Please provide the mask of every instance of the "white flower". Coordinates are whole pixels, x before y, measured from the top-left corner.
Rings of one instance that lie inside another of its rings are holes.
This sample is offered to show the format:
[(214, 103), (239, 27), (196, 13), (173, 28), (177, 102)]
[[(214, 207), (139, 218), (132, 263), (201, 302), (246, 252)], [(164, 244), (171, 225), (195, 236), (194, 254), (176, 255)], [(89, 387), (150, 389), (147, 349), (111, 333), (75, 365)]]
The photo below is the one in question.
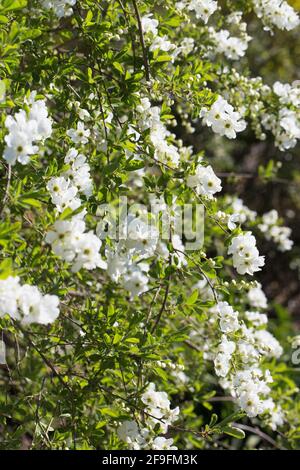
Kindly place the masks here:
[(267, 308), (267, 299), (265, 294), (262, 289), (261, 284), (258, 283), (256, 287), (250, 288), (247, 294), (247, 298), (249, 303), (252, 307), (260, 308), (264, 309)]
[(36, 132), (33, 139), (39, 141), (47, 138), (51, 136), (52, 130), (52, 122), (48, 115), (48, 110), (46, 104), (44, 100), (40, 100), (34, 101), (36, 93), (32, 91), (30, 99), (31, 105), (28, 117), (29, 121), (36, 122)]
[(277, 428), (282, 426), (284, 424), (285, 420), (285, 416), (284, 412), (279, 405), (275, 408), (275, 405), (274, 406), (275, 409), (272, 408), (269, 419), (267, 419), (267, 423), (271, 428), (275, 432)]
[(200, 18), (206, 23), (211, 15), (217, 10), (218, 6), (217, 1), (213, 0), (183, 0), (181, 1), (176, 3), (176, 8), (180, 10), (184, 9), (185, 8), (191, 11), (194, 11), (196, 15), (196, 18)]
[(103, 269), (107, 269), (107, 264), (101, 257), (99, 252), (102, 242), (92, 231), (85, 233), (85, 222), (80, 218), (82, 214), (78, 214), (70, 220), (59, 220), (55, 222), (53, 229), (46, 234), (46, 242), (51, 244), (55, 254), (68, 262), (73, 262), (72, 271), (75, 272), (83, 268), (90, 270), (94, 269), (98, 267)]
[(36, 154), (40, 148), (34, 144), (51, 136), (52, 130), (52, 123), (49, 117), (46, 105), (44, 100), (35, 101), (36, 92), (32, 92), (29, 97), (29, 100), (25, 99), (26, 104), (29, 106), (29, 111), (28, 116), (24, 110), (21, 110), (13, 116), (8, 116), (5, 121), (5, 125), (9, 132), (5, 137), (6, 146), (4, 150), (3, 157), (9, 164), (14, 165), (17, 161), (22, 164), (26, 164), (30, 161), (30, 156)]
[(45, 9), (52, 9), (58, 18), (66, 17), (69, 16), (73, 14), (73, 10), (71, 7), (75, 5), (77, 1), (78, 0), (42, 0), (42, 3)]
[[(14, 165), (17, 161), (24, 165), (28, 163), (30, 159), (30, 156), (36, 154), (38, 151), (38, 147), (35, 145), (33, 143), (30, 136), (34, 134), (36, 126), (35, 122), (33, 122), (26, 124), (26, 128), (20, 125), (20, 119), (17, 118), (24, 114), (20, 111), (15, 117), (16, 125), (11, 127), (12, 130), (10, 132), (4, 139), (6, 143), (6, 146), (4, 150), (3, 156), (7, 163)], [(7, 117), (6, 123), (6, 127), (8, 127), (9, 119)]]
[(80, 207), (81, 203), (80, 199), (76, 197), (78, 191), (76, 187), (72, 185), (70, 181), (62, 177), (55, 178), (51, 178), (47, 184), (47, 188), (51, 195), (52, 203), (56, 205), (58, 212), (63, 212), (67, 208), (74, 210)]
[(211, 127), (214, 132), (232, 139), (236, 138), (236, 133), (243, 131), (246, 127), (246, 122), (242, 119), (240, 114), (236, 111), (234, 109), (226, 100), (219, 96), (217, 100), (213, 104), (209, 111), (205, 108), (202, 109), (200, 115), (203, 119), (203, 124)]
[(121, 276), (126, 273), (129, 268), (132, 264), (132, 257), (130, 252), (128, 252), (122, 243), (118, 243), (114, 249), (107, 247), (105, 253), (108, 267), (107, 268), (107, 272), (108, 274), (114, 282), (118, 282)]
[(166, 393), (167, 392), (159, 392), (155, 390), (155, 384), (151, 383), (150, 383), (141, 398), (142, 402), (148, 407), (155, 408), (160, 408), (164, 413), (164, 411), (168, 411), (170, 407), (170, 402)]
[(158, 28), (159, 23), (157, 20), (152, 18), (153, 15), (151, 14), (147, 14), (149, 15), (146, 15), (141, 18), (142, 26), (143, 33), (146, 35), (151, 34), (155, 37), (158, 33), (157, 26)]
[(195, 175), (190, 175), (187, 179), (187, 186), (192, 188), (196, 188), (197, 193), (201, 195), (207, 196), (208, 198), (212, 198), (215, 193), (222, 191), (221, 181), (215, 174), (211, 166), (205, 167), (201, 165), (196, 166), (196, 171)]
[(145, 221), (138, 217), (132, 219), (128, 218), (127, 233), (126, 244), (129, 249), (133, 249), (137, 253), (143, 255), (143, 257), (149, 257), (153, 255), (155, 251), (157, 245), (159, 233), (155, 226), (148, 221)]
[(233, 391), (237, 399), (237, 401), (242, 410), (246, 412), (249, 417), (254, 417), (267, 411), (271, 411), (274, 406), (272, 399), (270, 398), (265, 399), (265, 395), (270, 394), (270, 388), (267, 384), (272, 381), (272, 379), (268, 370), (266, 370), (264, 374), (259, 368), (253, 367), (248, 369), (237, 371), (235, 375), (232, 378), (232, 383)]
[(265, 330), (259, 330), (254, 333), (254, 337), (256, 341), (257, 346), (261, 354), (265, 355), (268, 357), (273, 357), (277, 358), (281, 356), (283, 351), (282, 347), (281, 346), (275, 337), (269, 332)]
[(84, 221), (74, 217), (70, 220), (58, 220), (54, 223), (53, 230), (50, 230), (46, 235), (46, 242), (51, 244), (53, 250), (56, 255), (62, 257), (66, 261), (70, 262), (75, 258), (76, 254), (73, 244), (73, 240), (75, 241), (80, 238), (82, 234), (85, 230), (85, 225)]
[(18, 293), (21, 287), (19, 281), (20, 281), (19, 277), (10, 276), (4, 280), (0, 280), (0, 318), (7, 314), (12, 318), (17, 319), (19, 318), (18, 306), (17, 301), (18, 297)]
[(235, 197), (227, 196), (226, 200), (231, 204), (232, 210), (234, 214), (238, 214), (239, 218), (239, 222), (242, 224), (248, 220), (250, 221), (254, 221), (257, 215), (257, 213), (248, 208), (244, 203), (242, 199)]
[(299, 18), (297, 14), (293, 8), (285, 1), (281, 0), (254, 0), (254, 10), (259, 18), (261, 18), (267, 26), (276, 25), (279, 29), (283, 29), (290, 30), (296, 28), (299, 24)]
[(236, 346), (234, 342), (227, 339), (226, 335), (222, 335), (222, 340), (217, 349), (217, 353), (214, 360), (214, 364), (215, 370), (217, 375), (221, 377), (226, 377), (231, 369), (231, 360), (232, 356), (236, 349)]
[(147, 438), (149, 433), (148, 429), (140, 429), (135, 421), (124, 421), (119, 427), (117, 431), (118, 437), (123, 441), (128, 444), (130, 449), (135, 450), (139, 450), (145, 447)]
[(279, 99), (280, 103), (286, 105), (291, 104), (295, 106), (299, 106), (300, 104), (300, 85), (299, 81), (296, 81), (291, 84), (293, 85), (287, 84), (289, 83), (284, 84), (278, 81), (274, 83), (273, 88), (274, 93), (279, 97)]
[(238, 312), (234, 311), (232, 307), (226, 302), (217, 302), (219, 303), (215, 306), (219, 314), (220, 319), (219, 320), (220, 324), (220, 328), (222, 332), (227, 334), (230, 333), (237, 331), (240, 327), (238, 319)]
[(246, 311), (245, 314), (246, 319), (251, 322), (254, 326), (260, 326), (265, 325), (268, 323), (268, 319), (266, 315), (259, 312), (251, 311)]
[(98, 268), (107, 269), (107, 264), (101, 257), (99, 253), (100, 248), (102, 244), (101, 240), (91, 231), (90, 232), (82, 234), (76, 240), (73, 244), (77, 256), (75, 261), (72, 267), (72, 271), (76, 272), (83, 268), (90, 270)]
[(131, 266), (129, 270), (124, 275), (122, 281), (123, 287), (130, 292), (132, 298), (139, 295), (148, 290), (148, 278), (142, 271), (138, 265), (134, 265), (136, 266)]
[(256, 247), (256, 242), (255, 238), (250, 231), (245, 234), (233, 238), (230, 247), (229, 245), (228, 253), (233, 255), (233, 265), (237, 270), (239, 274), (247, 274), (253, 275), (255, 271), (260, 271), (262, 266), (264, 265), (264, 257), (259, 255), (259, 253)]
[(73, 185), (77, 188), (79, 192), (84, 194), (87, 198), (91, 196), (93, 191), (93, 183), (92, 179), (90, 175), (90, 166), (86, 161), (86, 157), (83, 155), (78, 153), (77, 149), (72, 148), (68, 152), (64, 160), (68, 164), (70, 165), (70, 169), (65, 172), (64, 176), (71, 180)]
[(180, 160), (180, 154), (176, 146), (166, 140), (168, 137), (175, 138), (167, 129), (160, 119), (160, 108), (157, 106), (152, 107), (148, 98), (141, 98), (141, 102), (136, 109), (139, 114), (139, 125), (142, 131), (150, 129), (150, 133), (149, 137), (154, 149), (154, 158), (173, 167), (178, 167)]
[(270, 212), (266, 213), (262, 217), (262, 223), (258, 225), (259, 229), (264, 233), (267, 240), (272, 240), (278, 245), (278, 249), (283, 252), (291, 250), (293, 245), (293, 241), (289, 239), (291, 232), (291, 228), (277, 225), (279, 217), (277, 210), (271, 210)]
[(167, 439), (163, 437), (158, 437), (156, 438), (155, 438), (152, 444), (152, 450), (176, 450), (179, 449), (175, 446), (173, 446), (173, 439)]
[(169, 425), (176, 421), (179, 414), (179, 407), (172, 409), (170, 407), (170, 400), (165, 392), (159, 392), (155, 390), (155, 384), (150, 383), (146, 390), (143, 394), (141, 398), (142, 402), (146, 405), (146, 410), (148, 415), (149, 425), (152, 427), (156, 426), (156, 424), (160, 424), (160, 432), (167, 433)]
[(45, 295), (44, 297), (37, 287), (27, 284), (21, 285), (19, 277), (13, 277), (11, 276), (6, 279), (0, 281), (0, 318), (7, 314), (12, 318), (20, 321), (24, 324), (29, 324), (33, 323), (46, 324), (52, 323), (59, 316), (59, 300), (57, 296), (53, 295)]
[(238, 60), (239, 58), (244, 56), (246, 51), (248, 47), (248, 44), (251, 39), (246, 33), (241, 37), (236, 37), (230, 36), (229, 30), (221, 30), (217, 32), (214, 28), (210, 27), (209, 32), (211, 37), (215, 43), (215, 52), (223, 54), (229, 59), (234, 60)]
[(185, 37), (181, 42), (179, 49), (179, 53), (182, 53), (183, 55), (187, 55), (191, 52), (193, 51), (195, 43), (194, 39), (189, 37)]
[(85, 129), (84, 124), (83, 122), (79, 121), (77, 124), (77, 128), (69, 129), (67, 132), (67, 134), (75, 144), (84, 144), (88, 143), (88, 139), (90, 135), (90, 131), (89, 129)]
[(156, 37), (148, 49), (152, 52), (156, 50), (160, 50), (164, 52), (167, 52), (172, 50), (176, 48), (176, 46), (170, 42), (167, 36), (166, 35), (164, 36), (156, 36)]

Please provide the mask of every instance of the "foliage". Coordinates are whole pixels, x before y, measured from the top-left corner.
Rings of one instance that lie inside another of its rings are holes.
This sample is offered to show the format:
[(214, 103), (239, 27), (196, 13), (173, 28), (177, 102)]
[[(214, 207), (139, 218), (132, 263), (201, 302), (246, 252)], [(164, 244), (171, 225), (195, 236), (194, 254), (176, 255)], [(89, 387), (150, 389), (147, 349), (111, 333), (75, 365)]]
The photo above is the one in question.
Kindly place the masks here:
[[(298, 30), (287, 23), (280, 30), (270, 15), (257, 15), (258, 0), (220, 1), (208, 20), (186, 1), (175, 3), (171, 0), (51, 1), (1, 0), (0, 5), (0, 153), (1, 184), (0, 189), (0, 327), (7, 360), (0, 369), (0, 449), (125, 449), (129, 448), (234, 449), (299, 448), (300, 433), (297, 367), (292, 362), (292, 351), (300, 342), (286, 306), (270, 297), (268, 306), (259, 281), (274, 285), (276, 261), (285, 256), (299, 268), (297, 246), (293, 246), (284, 217), (294, 208), (297, 188), (282, 211), (277, 197), (273, 205), (265, 206), (271, 184), (292, 188), (299, 180), (296, 143), (300, 136), (299, 85), (293, 83), (287, 93), (272, 86), (278, 80), (293, 82)], [(188, 203), (193, 206), (193, 225), (197, 204), (205, 208), (204, 244), (194, 250), (187, 250), (187, 234), (179, 240), (174, 221), (176, 213)], [(126, 195), (130, 207), (139, 203), (127, 221), (134, 222), (132, 239), (118, 242), (105, 231), (113, 223), (103, 204), (115, 205)], [(172, 229), (166, 240), (158, 241), (157, 233), (167, 213)], [(157, 218), (153, 233), (144, 228), (154, 198)], [(285, 56), (287, 67), (276, 66), (276, 54)], [(248, 374), (257, 389), (249, 391), (249, 383), (241, 375)], [(222, 30), (231, 31), (226, 40), (214, 35)], [(255, 278), (265, 261), (266, 277)], [(245, 198), (252, 211), (240, 199), (242, 178)], [(245, 157), (255, 175), (241, 167)], [(258, 191), (266, 191), (265, 201), (258, 201)], [(290, 51), (286, 41), (296, 43)], [(262, 144), (263, 151), (251, 152)], [(59, 298), (59, 315), (54, 304)]]

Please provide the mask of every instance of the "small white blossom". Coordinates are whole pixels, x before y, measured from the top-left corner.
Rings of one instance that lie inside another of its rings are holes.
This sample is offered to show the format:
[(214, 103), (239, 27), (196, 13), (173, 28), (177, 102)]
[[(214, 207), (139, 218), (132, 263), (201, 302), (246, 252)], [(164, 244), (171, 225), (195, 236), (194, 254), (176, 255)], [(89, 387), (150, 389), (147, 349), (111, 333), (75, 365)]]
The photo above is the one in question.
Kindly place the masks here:
[(207, 125), (208, 127), (212, 127), (212, 130), (216, 133), (229, 138), (230, 139), (236, 138), (236, 133), (245, 130), (246, 126), (246, 122), (242, 119), (240, 113), (234, 110), (234, 109), (226, 100), (219, 96), (217, 100), (213, 104), (209, 110), (205, 108), (202, 109), (200, 115), (203, 119), (203, 124)]
[(89, 129), (85, 129), (84, 124), (83, 122), (79, 121), (77, 124), (77, 128), (69, 129), (67, 132), (67, 134), (75, 144), (87, 144), (90, 136), (90, 131)]
[(198, 194), (205, 196), (209, 198), (212, 198), (216, 192), (220, 192), (222, 190), (221, 181), (215, 174), (211, 166), (205, 167), (201, 165), (197, 165), (195, 175), (190, 175), (187, 179), (187, 186), (192, 187), (190, 188), (195, 188)]
[(48, 324), (54, 322), (59, 314), (59, 298), (55, 295), (43, 295), (36, 286), (25, 284), (21, 285), (19, 277), (8, 276), (8, 278), (0, 281), (0, 318), (7, 314), (12, 318), (18, 320), (24, 324), (38, 323), (41, 324)]

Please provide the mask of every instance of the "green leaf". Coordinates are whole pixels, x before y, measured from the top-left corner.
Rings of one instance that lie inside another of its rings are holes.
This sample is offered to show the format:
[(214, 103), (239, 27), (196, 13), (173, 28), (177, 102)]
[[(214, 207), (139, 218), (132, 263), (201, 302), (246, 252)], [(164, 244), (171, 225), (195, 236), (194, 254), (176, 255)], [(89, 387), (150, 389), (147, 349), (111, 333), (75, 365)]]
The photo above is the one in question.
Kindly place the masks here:
[(190, 297), (187, 299), (186, 304), (188, 305), (192, 305), (197, 301), (199, 293), (198, 289), (194, 290)]
[(215, 413), (211, 415), (210, 424), (209, 422), (209, 427), (213, 427), (216, 424), (218, 420), (218, 417)]
[(245, 438), (245, 434), (243, 430), (240, 429), (232, 426), (225, 426), (222, 430), (225, 434), (229, 435), (238, 439), (243, 439)]
[(123, 66), (118, 62), (113, 62), (113, 65), (115, 69), (119, 71), (122, 75), (125, 73)]
[(144, 168), (145, 164), (143, 161), (139, 160), (131, 160), (127, 162), (124, 168), (125, 170), (130, 171), (135, 171), (139, 169)]
[(2, 2), (2, 6), (0, 3), (0, 10), (6, 11), (10, 11), (19, 9), (23, 8), (27, 6), (27, 0), (5, 0)]
[(168, 55), (160, 55), (160, 57), (159, 55), (155, 61), (156, 62), (168, 62), (172, 60), (172, 57)]
[(19, 203), (23, 206), (30, 206), (38, 208), (42, 207), (41, 206), (41, 202), (38, 200), (31, 198), (21, 198)]
[(6, 279), (9, 275), (13, 274), (13, 262), (11, 258), (5, 258), (0, 264), (0, 279)]

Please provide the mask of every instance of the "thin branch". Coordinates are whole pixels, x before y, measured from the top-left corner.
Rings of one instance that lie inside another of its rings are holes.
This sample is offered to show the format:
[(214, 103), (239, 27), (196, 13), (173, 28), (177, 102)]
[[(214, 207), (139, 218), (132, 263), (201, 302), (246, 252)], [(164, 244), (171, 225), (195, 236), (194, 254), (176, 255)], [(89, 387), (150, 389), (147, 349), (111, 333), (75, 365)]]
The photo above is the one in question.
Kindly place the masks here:
[(276, 441), (269, 436), (258, 428), (259, 427), (254, 427), (238, 423), (232, 423), (233, 426), (252, 433), (253, 434), (255, 434), (260, 437), (267, 442), (268, 442), (276, 448), (283, 450), (288, 450), (284, 447), (280, 447), (276, 442)]
[(1, 214), (2, 214), (5, 207), (7, 201), (9, 197), (9, 192), (11, 180), (11, 166), (9, 163), (8, 167), (7, 182), (5, 191), (2, 203), (2, 207), (0, 213)]
[(64, 381), (60, 374), (59, 373), (51, 362), (43, 353), (33, 342), (30, 337), (30, 334), (25, 330), (18, 325), (18, 327), (21, 331), (26, 339), (28, 343), (40, 356), (46, 365), (51, 369), (52, 373), (56, 376), (63, 387), (68, 390), (69, 394), (70, 393), (72, 392), (68, 385)]
[[(169, 292), (170, 286), (171, 274), (169, 271), (167, 278), (167, 284), (163, 301), (161, 308), (158, 314), (155, 322), (151, 330), (151, 334), (153, 334), (159, 323), (162, 315), (166, 307)], [(171, 254), (169, 254), (169, 258), (168, 265), (169, 269), (171, 267), (172, 259)]]
[(144, 65), (145, 69), (145, 76), (148, 83), (150, 80), (150, 71), (149, 66), (146, 49), (144, 39), (142, 25), (141, 19), (137, 5), (136, 0), (132, 0), (133, 5), (135, 12), (138, 24), (139, 34), (142, 48)]
[(212, 292), (216, 303), (218, 303), (218, 299), (216, 291), (209, 278), (206, 274), (202, 268), (199, 263), (198, 263), (194, 260), (191, 257), (181, 250), (177, 249), (174, 249), (175, 251), (180, 253), (182, 254), (197, 266), (200, 272), (207, 282)]

